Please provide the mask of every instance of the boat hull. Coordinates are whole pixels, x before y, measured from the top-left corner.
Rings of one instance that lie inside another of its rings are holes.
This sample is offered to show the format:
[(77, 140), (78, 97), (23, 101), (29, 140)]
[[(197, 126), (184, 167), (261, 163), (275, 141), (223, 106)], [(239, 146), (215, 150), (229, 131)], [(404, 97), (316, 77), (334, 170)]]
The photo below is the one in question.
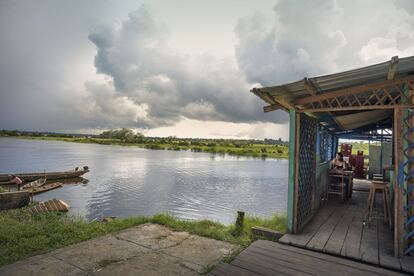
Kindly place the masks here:
[(63, 186), (63, 184), (59, 182), (55, 182), (57, 183), (52, 183), (43, 185), (39, 187), (28, 188), (24, 189), (24, 190), (29, 192), (31, 195), (36, 194), (43, 193), (53, 189), (59, 188)]
[[(79, 170), (77, 171), (53, 172), (43, 173), (23, 173), (19, 174), (19, 173), (14, 174), (24, 181), (27, 182), (38, 180), (40, 178), (47, 178), (47, 180), (53, 180), (66, 179), (79, 177), (88, 172), (90, 171), (88, 170)], [(0, 174), (0, 182), (5, 185), (10, 184), (10, 181), (9, 176), (12, 174)]]

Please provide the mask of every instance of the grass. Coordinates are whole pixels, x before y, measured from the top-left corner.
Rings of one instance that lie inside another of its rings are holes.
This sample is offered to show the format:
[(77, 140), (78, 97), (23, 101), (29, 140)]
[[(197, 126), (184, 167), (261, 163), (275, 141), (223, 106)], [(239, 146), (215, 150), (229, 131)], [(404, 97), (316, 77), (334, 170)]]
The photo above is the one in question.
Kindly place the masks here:
[(0, 186), (0, 193), (3, 193), (8, 191), (6, 190)]
[(237, 144), (226, 141), (219, 143), (200, 143), (196, 144), (177, 142), (178, 141), (164, 142), (160, 142), (150, 141), (138, 143), (130, 143), (119, 140), (121, 139), (97, 138), (85, 138), (79, 137), (75, 138), (59, 137), (27, 136), (16, 137), (17, 138), (43, 140), (54, 140), (68, 142), (85, 143), (109, 145), (132, 146), (157, 150), (171, 150), (175, 151), (184, 150), (190, 150), (194, 152), (207, 152), (215, 154), (225, 154), (237, 156), (242, 156), (260, 158), (269, 158), (284, 159), (288, 158), (288, 147), (284, 145), (264, 144), (257, 144), (253, 143), (245, 144)]
[(196, 221), (184, 220), (178, 219), (166, 214), (160, 214), (148, 217), (133, 217), (114, 220), (106, 223), (100, 222), (88, 222), (81, 218), (59, 213), (37, 214), (32, 214), (27, 211), (27, 207), (21, 209), (4, 211), (0, 212), (0, 266), (35, 255), (45, 253), (55, 249), (114, 232), (145, 223), (150, 222), (164, 225), (178, 231), (185, 231), (194, 234), (240, 245), (244, 247), (248, 245), (257, 238), (250, 231), (251, 226), (261, 226), (284, 232), (286, 231), (286, 216), (276, 216), (266, 219), (251, 217), (246, 217), (244, 226), (242, 230), (236, 229), (234, 225), (227, 226), (214, 222), (206, 220)]

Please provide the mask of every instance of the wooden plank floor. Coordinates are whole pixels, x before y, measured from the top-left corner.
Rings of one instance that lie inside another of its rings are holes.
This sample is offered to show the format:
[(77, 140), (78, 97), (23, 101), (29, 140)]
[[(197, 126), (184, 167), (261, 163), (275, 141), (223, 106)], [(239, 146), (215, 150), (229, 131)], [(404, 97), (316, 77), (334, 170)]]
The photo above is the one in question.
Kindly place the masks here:
[(236, 275), (358, 275), (362, 276), (377, 275), (404, 275), (401, 273), (379, 267), (365, 264), (347, 259), (305, 249), (270, 241), (258, 240), (253, 243), (236, 257), (230, 264), (221, 264), (208, 274), (217, 276)]
[(363, 191), (354, 191), (351, 199), (347, 202), (343, 203), (339, 201), (332, 200), (327, 204), (322, 207), (301, 233), (296, 235), (290, 234), (285, 235), (278, 241), (284, 244), (293, 245), (311, 250), (339, 256), (395, 270), (414, 274), (414, 259), (411, 257), (406, 257), (402, 259), (395, 258), (393, 254), (393, 232), (383, 221), (379, 216), (382, 212), (382, 199), (378, 193), (377, 197), (378, 207), (374, 214), (374, 218), (369, 224), (365, 222), (367, 207), (367, 201), (368, 193)]

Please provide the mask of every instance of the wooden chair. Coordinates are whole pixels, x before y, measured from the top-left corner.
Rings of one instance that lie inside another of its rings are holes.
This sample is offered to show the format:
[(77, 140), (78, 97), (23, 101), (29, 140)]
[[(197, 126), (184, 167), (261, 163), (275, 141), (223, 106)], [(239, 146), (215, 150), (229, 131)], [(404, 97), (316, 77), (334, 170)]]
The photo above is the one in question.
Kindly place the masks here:
[(386, 182), (382, 181), (374, 180), (370, 182), (370, 189), (368, 199), (368, 219), (367, 217), (368, 222), (370, 222), (372, 218), (375, 201), (376, 193), (378, 192), (382, 193), (383, 197), (383, 214), (384, 222), (386, 223), (388, 222), (390, 227), (392, 227), (392, 221), (389, 196), (389, 194), (388, 196), (389, 190)]
[[(339, 170), (330, 170), (329, 173), (329, 178), (327, 194), (328, 196), (332, 194), (335, 195), (339, 195), (344, 202), (347, 197), (348, 194), (348, 190), (346, 188), (345, 175), (343, 171)], [(336, 181), (332, 180), (336, 179)]]
[(352, 171), (346, 171), (345, 169), (344, 173), (345, 175), (345, 179), (349, 180), (348, 181), (348, 186), (347, 197), (348, 199), (352, 198), (353, 188), (353, 184), (354, 172)]

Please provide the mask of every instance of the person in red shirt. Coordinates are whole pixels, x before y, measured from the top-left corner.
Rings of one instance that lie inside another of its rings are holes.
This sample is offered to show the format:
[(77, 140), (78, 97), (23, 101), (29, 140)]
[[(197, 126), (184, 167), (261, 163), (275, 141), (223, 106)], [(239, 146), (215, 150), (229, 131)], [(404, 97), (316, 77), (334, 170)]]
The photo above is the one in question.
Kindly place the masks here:
[(20, 178), (15, 175), (11, 175), (11, 179), (10, 180), (11, 182), (16, 184), (17, 186), (17, 190), (20, 191), (21, 184), (24, 182), (20, 179)]

